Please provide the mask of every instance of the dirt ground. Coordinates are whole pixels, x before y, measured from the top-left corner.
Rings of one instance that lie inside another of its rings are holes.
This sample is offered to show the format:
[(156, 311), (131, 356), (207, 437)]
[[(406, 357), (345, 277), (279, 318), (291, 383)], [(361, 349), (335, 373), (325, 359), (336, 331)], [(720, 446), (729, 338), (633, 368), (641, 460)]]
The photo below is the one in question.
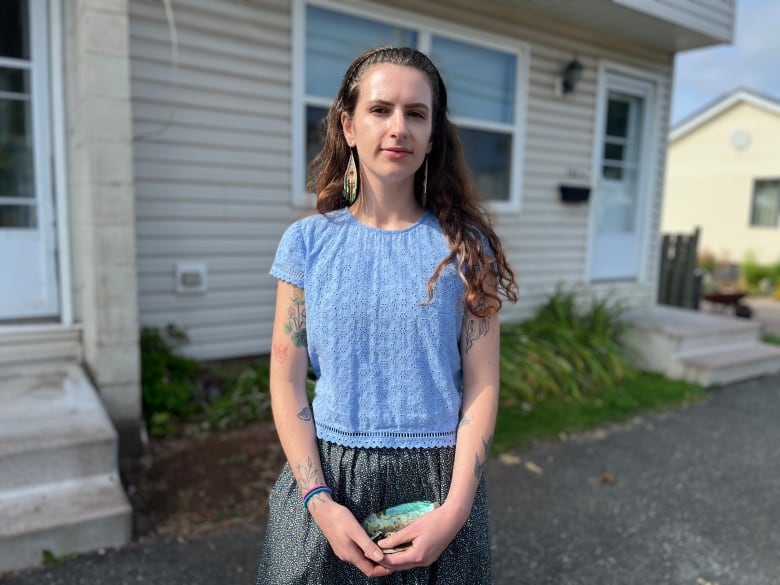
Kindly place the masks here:
[(272, 422), (253, 423), (241, 430), (185, 439), (151, 439), (145, 456), (137, 460), (122, 462), (121, 469), (123, 482), (134, 509), (134, 540), (146, 541), (158, 538), (182, 538), (202, 534), (237, 523), (261, 523), (267, 513), (267, 496), (284, 462), (284, 458)]

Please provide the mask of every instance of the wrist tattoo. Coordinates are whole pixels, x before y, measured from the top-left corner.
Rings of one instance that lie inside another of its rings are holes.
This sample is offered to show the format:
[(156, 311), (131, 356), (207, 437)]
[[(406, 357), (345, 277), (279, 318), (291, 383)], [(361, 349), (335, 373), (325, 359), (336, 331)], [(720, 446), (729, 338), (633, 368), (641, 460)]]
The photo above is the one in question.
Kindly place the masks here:
[(308, 421), (312, 420), (312, 414), (311, 410), (309, 406), (305, 406), (298, 414), (297, 412), (297, 418), (303, 421)]
[(288, 316), (288, 321), (284, 324), (285, 333), (289, 335), (295, 347), (307, 347), (306, 314), (304, 294), (304, 290), (298, 287), (293, 287), (293, 294), (291, 302), (287, 312)]
[(314, 486), (323, 484), (322, 475), (320, 469), (314, 467), (311, 457), (308, 457), (306, 465), (299, 461), (296, 466), (298, 482), (302, 492), (307, 491)]

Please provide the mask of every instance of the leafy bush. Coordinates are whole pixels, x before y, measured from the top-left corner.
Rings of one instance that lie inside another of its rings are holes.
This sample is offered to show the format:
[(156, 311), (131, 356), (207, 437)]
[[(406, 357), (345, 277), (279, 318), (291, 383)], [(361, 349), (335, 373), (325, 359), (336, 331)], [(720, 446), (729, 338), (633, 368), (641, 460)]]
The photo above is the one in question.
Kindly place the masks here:
[(267, 361), (262, 361), (251, 365), (239, 373), (227, 386), (222, 395), (211, 403), (205, 406), (209, 428), (214, 431), (234, 428), (238, 428), (250, 422), (267, 418), (270, 411), (269, 372), (269, 365)]
[(186, 333), (172, 325), (167, 325), (164, 334), (155, 328), (142, 328), (140, 341), (141, 353), (141, 375), (143, 411), (151, 434), (157, 436), (172, 433), (175, 429), (174, 419), (184, 420), (200, 410), (192, 395), (196, 387), (200, 366), (197, 361), (175, 354), (172, 346), (187, 342)]
[(559, 288), (537, 312), (533, 318), (517, 325), (503, 327), (501, 354), (501, 393), (505, 400), (533, 403), (552, 396), (562, 396), (577, 399), (596, 389), (612, 386), (619, 380), (635, 376), (636, 372), (617, 341), (625, 326), (620, 317), (623, 308), (610, 298), (602, 299), (591, 298), (586, 306), (578, 307), (576, 294)]
[(742, 278), (749, 289), (754, 290), (758, 288), (760, 281), (770, 276), (770, 267), (758, 264), (755, 254), (749, 251), (746, 255), (744, 260), (741, 265), (741, 274)]

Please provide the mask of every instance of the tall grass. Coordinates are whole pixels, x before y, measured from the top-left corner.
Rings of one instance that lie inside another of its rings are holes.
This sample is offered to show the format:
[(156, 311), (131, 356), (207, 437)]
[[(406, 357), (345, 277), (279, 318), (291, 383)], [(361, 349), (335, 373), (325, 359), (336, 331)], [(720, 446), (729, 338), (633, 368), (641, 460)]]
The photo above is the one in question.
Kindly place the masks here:
[(593, 297), (580, 302), (576, 293), (558, 288), (546, 303), (539, 308), (533, 318), (518, 325), (508, 325), (503, 328), (501, 354), (501, 398), (510, 403), (534, 403), (551, 396), (559, 396), (579, 399), (596, 389), (612, 386), (618, 381), (636, 376), (636, 372), (617, 341), (626, 326), (620, 319), (622, 305), (611, 297), (600, 299)]

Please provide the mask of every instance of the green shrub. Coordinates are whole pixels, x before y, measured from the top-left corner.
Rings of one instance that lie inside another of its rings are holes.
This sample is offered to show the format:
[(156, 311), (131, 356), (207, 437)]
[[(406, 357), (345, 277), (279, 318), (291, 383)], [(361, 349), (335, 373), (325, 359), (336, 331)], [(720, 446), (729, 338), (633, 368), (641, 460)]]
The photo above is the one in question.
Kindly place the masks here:
[(537, 312), (533, 318), (518, 325), (505, 326), (502, 333), (501, 362), (501, 390), (504, 400), (533, 403), (550, 396), (562, 396), (577, 399), (594, 390), (611, 386), (619, 380), (635, 376), (636, 372), (617, 341), (625, 326), (620, 317), (623, 308), (610, 298), (602, 299), (591, 298), (584, 307), (579, 308), (575, 292), (566, 292), (559, 288)]
[(269, 365), (267, 361), (258, 361), (242, 371), (227, 384), (223, 394), (211, 403), (205, 406), (209, 428), (215, 431), (241, 427), (250, 422), (266, 419), (270, 411), (269, 374)]
[(167, 325), (164, 334), (155, 328), (143, 328), (141, 332), (140, 346), (141, 350), (141, 373), (143, 412), (152, 435), (169, 434), (175, 430), (174, 419), (184, 420), (200, 410), (199, 406), (193, 398), (200, 367), (197, 361), (174, 354), (173, 346), (186, 342), (187, 338), (184, 332), (172, 325)]
[(751, 291), (756, 291), (762, 279), (769, 278), (771, 274), (771, 270), (769, 266), (759, 264), (754, 253), (748, 252), (745, 257), (745, 259), (740, 266), (742, 278)]

